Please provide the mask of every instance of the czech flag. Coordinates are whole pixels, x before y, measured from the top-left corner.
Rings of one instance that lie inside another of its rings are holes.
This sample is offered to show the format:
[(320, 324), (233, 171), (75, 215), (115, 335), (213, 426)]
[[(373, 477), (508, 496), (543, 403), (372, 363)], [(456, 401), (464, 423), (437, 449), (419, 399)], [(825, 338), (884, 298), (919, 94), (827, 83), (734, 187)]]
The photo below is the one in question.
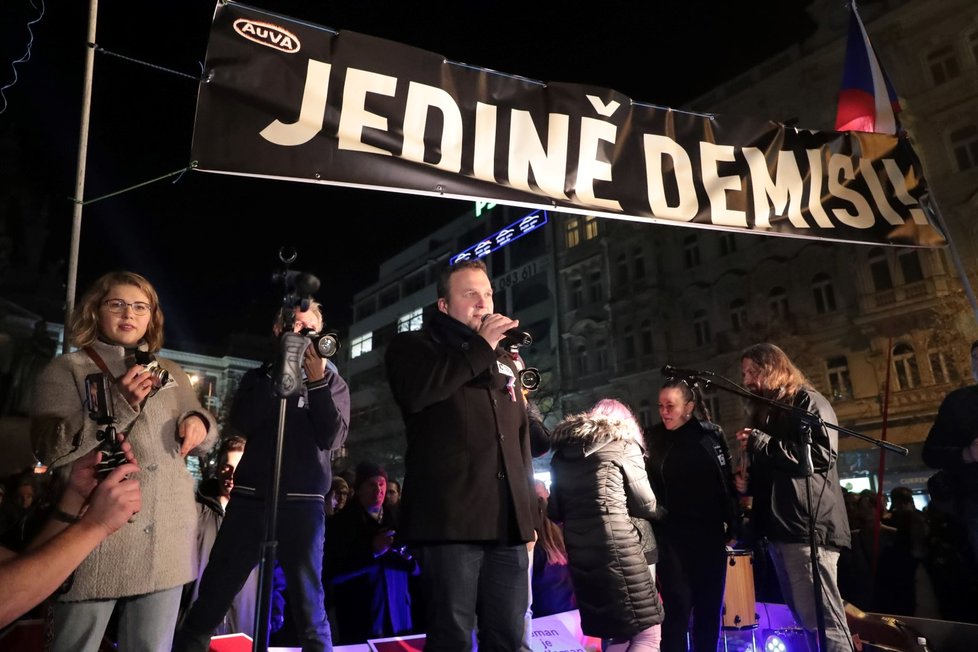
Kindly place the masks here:
[(899, 126), (896, 117), (900, 107), (896, 94), (880, 65), (853, 0), (850, 4), (850, 21), (842, 86), (840, 91), (835, 129), (839, 131), (858, 131), (896, 134)]

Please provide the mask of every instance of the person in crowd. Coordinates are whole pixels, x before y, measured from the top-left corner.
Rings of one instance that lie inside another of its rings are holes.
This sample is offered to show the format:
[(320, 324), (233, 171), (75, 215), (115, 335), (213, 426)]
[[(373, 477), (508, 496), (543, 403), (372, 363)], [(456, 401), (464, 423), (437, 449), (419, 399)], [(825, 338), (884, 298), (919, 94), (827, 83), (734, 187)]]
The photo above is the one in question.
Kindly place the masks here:
[(106, 379), (103, 411), (115, 415), (114, 431), (124, 433), (144, 471), (140, 478), (143, 508), (133, 521), (96, 548), (76, 570), (72, 584), (52, 605), (52, 651), (97, 650), (113, 611), (118, 610), (118, 646), (128, 651), (168, 649), (171, 643), (183, 586), (195, 578), (195, 534), (194, 481), (184, 461), (188, 454), (204, 455), (217, 440), (216, 420), (201, 405), (190, 379), (181, 367), (172, 361), (153, 358), (162, 346), (164, 318), (156, 290), (145, 277), (127, 270), (104, 274), (88, 289), (71, 315), (67, 337), (80, 350), (57, 357), (40, 373), (32, 397), (31, 437), (40, 460), (57, 471), (100, 445), (100, 433), (107, 436), (112, 430), (91, 416), (92, 401), (86, 386), (86, 377)]
[(547, 516), (547, 497), (538, 497), (538, 509), (541, 515), (537, 529), (537, 539), (532, 551), (533, 556), (532, 569), (532, 613), (534, 617), (541, 617), (573, 610), (577, 608), (567, 557), (567, 553), (561, 528)]
[(723, 433), (718, 426), (697, 414), (698, 404), (694, 390), (686, 379), (668, 378), (659, 390), (658, 407), (661, 422), (652, 428), (648, 436), (649, 453), (647, 463), (649, 479), (663, 515), (653, 525), (659, 549), (658, 575), (663, 600), (668, 605), (662, 627), (662, 650), (669, 652), (685, 652), (687, 648), (687, 633), (691, 612), (693, 616), (692, 642), (695, 650), (716, 651), (719, 638), (727, 563), (726, 545), (734, 541), (738, 497), (734, 484), (729, 453)]
[(888, 601), (883, 605), (884, 613), (899, 615), (933, 618), (940, 618), (933, 587), (926, 563), (929, 557), (928, 543), (929, 535), (926, 517), (915, 505), (912, 490), (905, 486), (896, 486), (890, 492), (890, 508), (885, 522), (895, 529), (894, 551), (897, 559), (899, 590), (887, 592)]
[(17, 476), (11, 500), (0, 508), (0, 544), (15, 551), (23, 550), (26, 545), (36, 534), (46, 519), (48, 507), (42, 497), (44, 492), (32, 466), (25, 469)]
[[(348, 434), (350, 411), (349, 387), (332, 362), (307, 345), (302, 358), (303, 382), (300, 391), (286, 399), (279, 496), (269, 496), (278, 435), (281, 398), (275, 394), (274, 363), (268, 363), (245, 374), (235, 395), (229, 417), (230, 427), (247, 440), (246, 449), (236, 470), (231, 498), (200, 583), (199, 594), (176, 637), (174, 651), (207, 651), (211, 637), (247, 577), (260, 562), (267, 501), (279, 500), (277, 532), (267, 534), (278, 542), (277, 558), (285, 573), (288, 602), (304, 652), (331, 651), (332, 641), (324, 604), (322, 566), (325, 531), (325, 497), (331, 485), (331, 453), (342, 446)], [(313, 300), (307, 310), (282, 309), (277, 315), (272, 331), (276, 339), (287, 331), (320, 333), (324, 324), (320, 305)]]
[(548, 516), (562, 525), (568, 560), (583, 633), (606, 640), (606, 651), (658, 650), (663, 609), (645, 553), (650, 546), (642, 541), (652, 533), (642, 533), (633, 518), (650, 520), (656, 517), (656, 498), (648, 480), (644, 458), (644, 443), (640, 427), (629, 409), (618, 401), (604, 398), (589, 412), (568, 416), (554, 429), (551, 442), (553, 449), (551, 495), (548, 504)]
[[(978, 562), (978, 385), (969, 385), (953, 390), (945, 396), (938, 410), (937, 416), (924, 443), (922, 458), (927, 466), (941, 470), (941, 482), (949, 486), (957, 498), (954, 502), (955, 512), (965, 526), (974, 559)], [(973, 376), (978, 380), (978, 340), (975, 340), (970, 349)]]
[(840, 593), (844, 600), (866, 610), (881, 612), (880, 606), (890, 593), (899, 594), (901, 584), (905, 584), (912, 576), (903, 572), (894, 555), (895, 528), (880, 520), (878, 492), (867, 489), (844, 497), (851, 536), (851, 548), (841, 549), (838, 567), (838, 581)]
[(360, 644), (369, 639), (406, 634), (412, 632), (411, 601), (408, 578), (421, 570), (418, 563), (406, 548), (395, 543), (398, 525), (394, 511), (384, 502), (387, 486), (387, 473), (380, 465), (362, 461), (357, 467), (353, 499), (331, 522), (327, 534), (324, 566), (332, 587), (338, 631), (335, 637), (337, 644)]
[(346, 505), (351, 492), (350, 486), (343, 477), (337, 476), (332, 479), (330, 490), (327, 495), (326, 506), (326, 514), (331, 517), (343, 509)]
[(927, 520), (929, 536), (927, 544), (930, 554), (926, 565), (932, 580), (943, 620), (973, 623), (978, 623), (978, 565), (971, 552), (964, 526), (957, 516), (954, 504), (956, 499), (952, 486), (945, 483), (943, 474), (935, 473), (928, 479), (927, 486), (930, 501), (924, 511)]
[(401, 487), (400, 482), (394, 479), (390, 479), (387, 485), (387, 491), (385, 501), (386, 505), (396, 507), (400, 501)]
[(524, 616), (528, 606), (528, 556), (526, 543), (532, 540), (534, 503), (528, 417), (513, 358), (501, 343), (518, 321), (494, 312), (493, 291), (482, 260), (467, 260), (445, 269), (437, 282), (437, 310), (430, 315), (420, 331), (398, 333), (388, 344), (385, 364), (392, 392), (405, 420), (407, 441), (401, 532), (418, 554), (425, 588), (427, 652), (472, 650), (474, 632), (478, 632), (478, 648), (483, 651), (523, 649)]
[[(198, 596), (200, 579), (207, 565), (210, 553), (222, 523), (234, 484), (234, 473), (244, 452), (246, 440), (241, 436), (233, 435), (222, 439), (217, 454), (215, 471), (199, 483), (196, 495), (198, 515), (197, 546), (196, 550), (199, 561), (198, 579), (185, 587), (182, 609), (184, 613)], [(243, 632), (254, 639), (255, 633), (255, 614), (258, 601), (258, 572), (256, 567), (251, 573), (234, 599), (227, 613), (215, 633), (221, 635)], [(274, 633), (284, 624), (284, 602), (285, 580), (280, 566), (276, 564), (273, 575), (272, 608), (270, 631)]]
[[(836, 424), (836, 416), (829, 402), (818, 392), (782, 349), (771, 343), (759, 343), (748, 348), (741, 354), (741, 368), (744, 385), (754, 394), (785, 406), (781, 407), (759, 400), (753, 402), (749, 426), (737, 431), (737, 439), (748, 455), (750, 468), (748, 486), (752, 498), (752, 525), (755, 535), (767, 538), (768, 551), (785, 600), (797, 622), (814, 638), (819, 634), (811, 563), (809, 528), (814, 528), (826, 642), (830, 652), (852, 652), (852, 638), (848, 628), (837, 578), (840, 550), (850, 546), (850, 531), (838, 471), (838, 434), (823, 423)], [(812, 512), (807, 499), (809, 482), (814, 502)]]
[(97, 482), (95, 469), (101, 458), (101, 451), (95, 450), (73, 461), (65, 488), (56, 504), (54, 513), (27, 551), (19, 555), (14, 551), (0, 547), (0, 582), (5, 596), (0, 602), (0, 628), (4, 627), (55, 593), (87, 557), (112, 534), (124, 526), (141, 508), (141, 494), (139, 481), (130, 477), (140, 470), (131, 453), (131, 447), (127, 442), (124, 446), (127, 461), (111, 471), (101, 482)]

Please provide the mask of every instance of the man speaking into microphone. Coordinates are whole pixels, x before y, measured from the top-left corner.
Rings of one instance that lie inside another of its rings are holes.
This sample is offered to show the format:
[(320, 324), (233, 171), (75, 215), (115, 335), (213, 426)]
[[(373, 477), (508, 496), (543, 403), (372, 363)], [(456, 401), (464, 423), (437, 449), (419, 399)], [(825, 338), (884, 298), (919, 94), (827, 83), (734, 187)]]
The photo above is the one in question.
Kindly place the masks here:
[(533, 539), (534, 496), (527, 406), (519, 385), (517, 364), (505, 347), (507, 338), (519, 337), (518, 321), (494, 312), (493, 291), (483, 261), (469, 259), (443, 270), (437, 285), (437, 311), (427, 316), (421, 331), (398, 333), (388, 345), (385, 359), (390, 387), (405, 420), (407, 442), (400, 533), (419, 555), (427, 621), (426, 652), (472, 650), (473, 632), (478, 631), (478, 649), (485, 652), (523, 650), (524, 616), (528, 600), (526, 543)]

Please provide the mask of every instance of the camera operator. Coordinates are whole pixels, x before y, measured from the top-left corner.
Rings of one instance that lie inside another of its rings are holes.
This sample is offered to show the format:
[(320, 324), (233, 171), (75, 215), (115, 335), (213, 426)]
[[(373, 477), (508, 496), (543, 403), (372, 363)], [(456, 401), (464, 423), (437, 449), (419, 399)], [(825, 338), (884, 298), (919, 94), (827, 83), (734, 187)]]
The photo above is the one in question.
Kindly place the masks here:
[[(146, 278), (131, 272), (114, 272), (103, 275), (87, 290), (72, 314), (67, 337), (80, 350), (57, 357), (40, 374), (33, 396), (31, 435), (40, 459), (57, 470), (94, 449), (110, 429), (124, 434), (143, 470), (140, 476), (143, 508), (132, 522), (95, 549), (77, 569), (71, 588), (53, 603), (53, 651), (96, 651), (114, 610), (119, 609), (118, 643), (120, 649), (156, 651), (170, 647), (183, 586), (197, 575), (194, 555), (196, 519), (194, 481), (184, 462), (188, 453), (204, 454), (217, 439), (216, 421), (201, 405), (187, 374), (173, 361), (159, 360), (156, 370), (148, 369), (148, 357), (162, 348), (164, 316), (155, 290)], [(112, 429), (89, 415), (88, 379), (101, 373), (108, 377), (106, 399), (116, 420)], [(147, 364), (133, 364), (126, 361), (139, 349)]]
[(400, 533), (419, 555), (427, 618), (426, 651), (471, 650), (473, 632), (477, 630), (480, 650), (523, 650), (524, 616), (528, 603), (528, 542), (534, 538), (533, 515), (535, 508), (527, 410), (513, 358), (501, 343), (519, 322), (494, 312), (492, 287), (482, 260), (469, 260), (444, 269), (437, 285), (437, 311), (429, 315), (421, 331), (398, 333), (387, 346), (386, 363), (388, 378), (406, 425), (407, 443)]
[[(322, 571), (325, 524), (325, 497), (331, 486), (331, 452), (341, 447), (347, 438), (350, 409), (349, 389), (333, 363), (319, 356), (313, 346), (306, 346), (302, 360), (304, 380), (300, 392), (288, 397), (281, 463), (280, 505), (277, 531), (271, 535), (278, 541), (277, 558), (285, 573), (288, 604), (295, 619), (302, 649), (308, 652), (332, 650), (331, 635), (325, 611)], [(266, 505), (273, 472), (271, 460), (275, 459), (281, 398), (276, 395), (273, 362), (245, 373), (237, 390), (229, 417), (229, 425), (248, 442), (235, 474), (232, 496), (200, 584), (199, 594), (175, 639), (174, 651), (207, 651), (213, 630), (220, 624), (239, 588), (260, 560)], [(293, 310), (289, 307), (279, 312), (272, 329), (277, 340), (288, 328), (297, 333), (310, 330), (318, 334), (324, 327), (320, 304), (312, 300), (307, 310)]]

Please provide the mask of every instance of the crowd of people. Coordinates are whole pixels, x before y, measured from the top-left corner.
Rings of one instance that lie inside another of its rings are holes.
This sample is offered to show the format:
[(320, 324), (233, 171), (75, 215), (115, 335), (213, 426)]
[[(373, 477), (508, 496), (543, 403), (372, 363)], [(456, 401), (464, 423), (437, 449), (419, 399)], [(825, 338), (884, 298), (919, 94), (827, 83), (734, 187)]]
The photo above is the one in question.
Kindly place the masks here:
[[(426, 650), (530, 650), (530, 618), (578, 609), (583, 634), (602, 639), (605, 650), (715, 651), (718, 647), (731, 554), (753, 554), (760, 599), (785, 603), (810, 638), (833, 652), (853, 650), (845, 603), (890, 613), (975, 620), (974, 608), (941, 596), (976, 593), (975, 514), (978, 412), (972, 386), (947, 396), (923, 451), (926, 462), (937, 468), (927, 511), (916, 510), (910, 490), (897, 486), (885, 511), (875, 492), (851, 494), (839, 484), (836, 420), (832, 407), (779, 346), (765, 342), (747, 348), (740, 357), (743, 384), (752, 397), (745, 425), (729, 441), (707, 412), (695, 377), (669, 377), (658, 390), (659, 423), (644, 433), (628, 405), (610, 396), (548, 428), (520, 379), (526, 365), (513, 338), (520, 322), (494, 311), (492, 286), (481, 260), (448, 266), (439, 278), (437, 305), (420, 330), (396, 334), (384, 352), (388, 381), (405, 425), (404, 486), (372, 459), (334, 476), (331, 455), (350, 437), (350, 391), (335, 364), (308, 346), (291, 367), (285, 345), (242, 378), (223, 429), (201, 404), (180, 365), (154, 356), (162, 346), (163, 312), (153, 285), (139, 274), (113, 271), (96, 281), (73, 312), (68, 335), (76, 350), (47, 363), (32, 390), (31, 431), (34, 446), (51, 473), (17, 475), (0, 493), (0, 585), (5, 586), (0, 628), (27, 612), (47, 619), (50, 650), (97, 650), (107, 636), (122, 650), (206, 650), (214, 634), (244, 632), (319, 651), (376, 638), (424, 632)], [(311, 299), (275, 311), (271, 331), (274, 342), (323, 330), (323, 307)], [(550, 451), (551, 484), (533, 480), (532, 459)], [(192, 455), (208, 461), (204, 479), (196, 485), (185, 460)], [(972, 349), (978, 374), (978, 342)]]

